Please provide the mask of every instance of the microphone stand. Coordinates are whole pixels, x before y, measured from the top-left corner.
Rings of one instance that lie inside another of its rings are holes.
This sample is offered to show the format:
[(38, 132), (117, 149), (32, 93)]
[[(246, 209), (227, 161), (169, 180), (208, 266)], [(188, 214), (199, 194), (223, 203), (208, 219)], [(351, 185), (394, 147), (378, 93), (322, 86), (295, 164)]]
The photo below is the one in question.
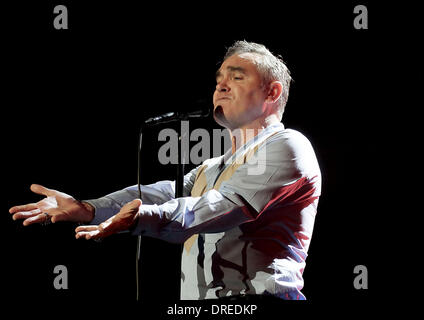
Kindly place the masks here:
[[(175, 197), (178, 198), (182, 197), (183, 195), (184, 172), (184, 168), (186, 161), (186, 150), (182, 146), (185, 137), (181, 131), (181, 125), (179, 128), (179, 135), (178, 139), (179, 143), (178, 148), (178, 159), (176, 177), (176, 184)], [(185, 135), (189, 134), (185, 131)]]
[[(176, 173), (175, 190), (175, 198), (179, 198), (183, 196), (184, 176), (184, 167), (186, 160), (187, 154), (185, 148), (182, 148), (182, 144), (185, 138), (185, 135), (188, 135), (188, 129), (186, 133), (181, 132), (181, 124), (178, 130), (178, 160)], [(142, 140), (144, 129), (149, 125), (143, 124), (140, 130), (139, 136), (138, 147), (138, 155), (137, 176), (138, 194), (140, 200), (142, 195), (141, 188), (141, 162)], [(136, 299), (138, 302), (140, 297), (139, 292), (139, 269), (140, 261), (141, 239), (141, 235), (138, 235), (137, 243), (136, 260)], [(183, 120), (188, 120), (186, 119), (180, 119)]]
[[(140, 130), (138, 145), (137, 167), (137, 176), (138, 194), (140, 200), (142, 195), (141, 190), (141, 157), (142, 143), (142, 139), (144, 127), (144, 125), (143, 124)], [(141, 239), (141, 235), (138, 235), (137, 240), (136, 261), (136, 301), (139, 301), (139, 263), (140, 259)]]

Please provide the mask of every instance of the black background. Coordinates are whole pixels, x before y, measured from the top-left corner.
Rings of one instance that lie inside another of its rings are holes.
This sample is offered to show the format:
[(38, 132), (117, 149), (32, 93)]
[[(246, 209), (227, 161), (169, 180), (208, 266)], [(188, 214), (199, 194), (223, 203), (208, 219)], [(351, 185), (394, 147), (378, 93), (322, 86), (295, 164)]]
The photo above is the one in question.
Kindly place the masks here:
[[(298, 312), (312, 307), (347, 304), (349, 310), (359, 310), (391, 290), (386, 287), (390, 272), (388, 255), (396, 250), (397, 236), (386, 237), (389, 232), (385, 224), (391, 214), (382, 201), (388, 194), (396, 197), (395, 187), (382, 182), (386, 175), (385, 145), (394, 139), (388, 131), (393, 125), (394, 102), (387, 96), (396, 89), (391, 80), (393, 76), (394, 51), (403, 41), (393, 23), (393, 8), (354, 2), (309, 4), (267, 3), (181, 2), (144, 4), (137, 2), (78, 2), (63, 1), (55, 3), (20, 3), (2, 8), (2, 111), (3, 179), (2, 202), (2, 290), (7, 294), (2, 303), (22, 312), (26, 309), (15, 306), (37, 305), (36, 310), (46, 310), (54, 304), (73, 306), (79, 310), (135, 306), (135, 260), (136, 238), (125, 235), (113, 236), (99, 243), (74, 239), (74, 224), (60, 223), (46, 227), (38, 226), (25, 227), (11, 219), (7, 211), (13, 205), (37, 201), (40, 197), (30, 192), (29, 187), (34, 182), (68, 193), (80, 199), (93, 199), (136, 183), (138, 131), (143, 120), (163, 112), (188, 109), (199, 99), (211, 100), (215, 84), (214, 75), (226, 50), (236, 40), (244, 39), (264, 44), (273, 52), (283, 55), (294, 79), (283, 121), (286, 127), (299, 130), (309, 138), (315, 149), (323, 174), (323, 190), (304, 276), (307, 304), (291, 306)], [(141, 297), (146, 304), (156, 303), (158, 316), (178, 299), (179, 246), (147, 238), (142, 240)], [(175, 178), (175, 167), (159, 165), (157, 131), (146, 132), (142, 163), (142, 183)], [(55, 30), (53, 9), (56, 4), (66, 4), (69, 14), (69, 30)], [(358, 3), (368, 5), (369, 30), (355, 30), (353, 9)], [(69, 278), (69, 290), (55, 290), (53, 268), (59, 264), (67, 266)], [(355, 265), (366, 265), (369, 275), (369, 290), (354, 290)], [(211, 120), (190, 123), (190, 128), (219, 128)]]

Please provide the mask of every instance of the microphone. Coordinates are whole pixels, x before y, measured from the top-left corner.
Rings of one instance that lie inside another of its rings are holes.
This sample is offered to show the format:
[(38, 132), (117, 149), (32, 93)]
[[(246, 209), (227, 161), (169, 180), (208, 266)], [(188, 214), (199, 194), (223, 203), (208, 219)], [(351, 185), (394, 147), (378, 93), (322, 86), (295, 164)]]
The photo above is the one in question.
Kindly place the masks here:
[(152, 126), (158, 124), (171, 122), (181, 120), (186, 120), (194, 118), (205, 118), (209, 116), (210, 112), (210, 108), (203, 107), (202, 109), (194, 111), (188, 112), (170, 112), (154, 117), (145, 120), (144, 124), (150, 126)]

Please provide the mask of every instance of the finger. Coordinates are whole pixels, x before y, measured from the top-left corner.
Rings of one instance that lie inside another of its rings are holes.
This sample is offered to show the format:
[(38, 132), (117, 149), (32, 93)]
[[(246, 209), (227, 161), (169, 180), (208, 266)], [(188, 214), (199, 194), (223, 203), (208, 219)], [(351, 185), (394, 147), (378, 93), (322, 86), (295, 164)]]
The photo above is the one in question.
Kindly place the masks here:
[(127, 204), (130, 210), (131, 209), (135, 209), (141, 206), (142, 202), (140, 199), (135, 199), (133, 200)]
[(98, 226), (92, 225), (94, 226), (90, 226), (86, 225), (88, 226), (80, 226), (75, 229), (76, 234), (77, 233), (79, 232), (90, 231), (94, 231), (99, 229)]
[(24, 220), (23, 225), (26, 226), (37, 223), (40, 223), (45, 222), (48, 217), (43, 213), (40, 214), (33, 217), (27, 218), (29, 219)]
[(135, 199), (132, 201), (131, 202), (135, 208), (136, 207), (137, 207), (141, 205), (142, 204), (142, 200), (140, 199)]
[(99, 230), (96, 230), (92, 231), (82, 231), (77, 233), (76, 235), (76, 239), (85, 238), (87, 240), (93, 239), (97, 239), (99, 236), (100, 231)]
[(69, 220), (69, 215), (68, 215), (62, 210), (55, 208), (51, 209), (49, 209), (44, 212), (48, 213), (51, 217), (51, 222), (54, 223), (61, 221), (65, 221)]
[(52, 216), (51, 221), (53, 223), (55, 223), (61, 221), (66, 221), (68, 220), (68, 216), (67, 215), (63, 213), (59, 213), (54, 215), (50, 214), (50, 213), (47, 209), (47, 213)]
[(32, 210), (37, 209), (37, 207), (36, 203), (30, 203), (32, 204), (21, 205), (15, 206), (9, 209), (9, 213), (13, 214), (14, 213), (21, 211), (28, 211)]
[(26, 219), (37, 215), (41, 213), (41, 210), (37, 208), (37, 209), (29, 211), (19, 212), (15, 213), (12, 217), (13, 220), (22, 219)]
[(48, 197), (50, 196), (54, 196), (55, 194), (55, 190), (49, 189), (41, 185), (36, 184), (32, 184), (30, 188), (32, 192), (37, 193), (35, 194), (43, 195)]

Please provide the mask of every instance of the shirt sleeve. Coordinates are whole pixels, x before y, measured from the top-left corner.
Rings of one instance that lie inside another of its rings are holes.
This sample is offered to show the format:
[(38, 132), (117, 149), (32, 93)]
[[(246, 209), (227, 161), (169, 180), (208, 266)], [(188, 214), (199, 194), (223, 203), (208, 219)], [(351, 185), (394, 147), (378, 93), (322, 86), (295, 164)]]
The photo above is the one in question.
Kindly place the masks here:
[[(255, 209), (254, 214), (260, 214), (264, 208), (268, 206), (270, 202), (279, 195), (278, 201), (284, 205), (290, 205), (289, 200), (294, 198), (287, 196), (292, 193), (301, 186), (296, 183), (308, 183), (308, 179), (316, 177), (320, 177), (320, 172), (314, 151), (308, 139), (298, 132), (287, 129), (284, 133), (280, 133), (270, 138), (266, 144), (262, 145), (254, 156), (249, 160), (247, 164), (239, 167), (229, 180), (223, 182), (220, 187), (220, 192), (226, 197), (230, 199), (241, 197)], [(321, 192), (318, 178), (316, 186), (317, 193)]]
[(304, 141), (298, 146), (299, 141), (288, 141), (274, 137), (258, 150), (250, 160), (238, 167), (230, 179), (222, 183), (218, 190), (211, 189), (200, 197), (185, 197), (171, 200), (162, 204), (146, 205), (141, 205), (138, 225), (132, 234), (142, 234), (173, 242), (183, 242), (195, 233), (210, 233), (226, 231), (246, 222), (253, 221), (267, 205), (275, 191), (290, 185), (299, 180), (309, 170), (307, 163), (302, 163), (307, 155), (303, 149)]
[[(117, 191), (97, 199), (85, 200), (83, 201), (92, 205), (95, 209), (95, 217), (89, 224), (99, 224), (118, 213), (125, 204), (135, 199), (139, 198), (138, 185), (134, 185), (121, 190)], [(164, 180), (153, 184), (145, 185), (141, 185), (141, 199), (143, 204), (150, 205), (160, 205), (175, 198), (175, 181)], [(190, 194), (198, 168), (195, 168), (185, 175), (184, 178), (183, 194), (186, 195)]]

